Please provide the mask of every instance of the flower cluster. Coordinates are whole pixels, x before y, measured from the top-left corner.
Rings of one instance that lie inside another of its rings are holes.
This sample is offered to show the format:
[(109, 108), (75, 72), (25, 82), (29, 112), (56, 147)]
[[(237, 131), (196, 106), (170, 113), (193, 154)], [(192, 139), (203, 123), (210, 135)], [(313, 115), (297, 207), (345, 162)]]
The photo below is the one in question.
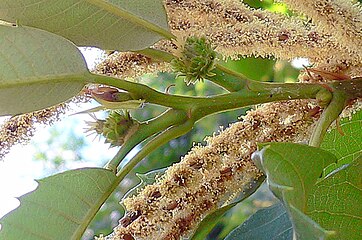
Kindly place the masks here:
[(97, 119), (94, 117), (96, 121), (88, 121), (86, 122), (88, 126), (87, 132), (91, 132), (93, 131), (97, 134), (102, 135), (105, 139), (105, 143), (110, 143), (112, 147), (117, 146), (121, 146), (128, 138), (130, 136), (138, 129), (139, 123), (131, 117), (128, 111), (121, 112), (117, 111), (111, 111), (105, 120)]
[[(286, 1), (294, 8), (303, 12), (314, 21), (252, 8), (236, 0), (223, 1), (219, 0), (184, 0), (180, 1), (166, 0), (165, 4), (173, 34), (180, 38), (191, 36), (206, 37), (214, 47), (216, 51), (226, 57), (254, 56), (271, 57), (284, 60), (290, 60), (297, 57), (306, 57), (313, 63), (331, 66), (344, 64), (355, 69), (361, 69), (360, 64), (362, 59), (361, 50), (361, 8), (346, 0), (304, 1)], [(322, 2), (331, 2), (326, 7), (333, 6), (333, 10), (326, 19), (322, 13), (318, 14)], [(338, 34), (343, 35), (344, 39), (339, 39)], [(339, 26), (336, 32), (335, 23)], [(344, 29), (337, 34), (339, 28)], [(326, 21), (326, 25), (320, 25)]]
[(16, 144), (23, 143), (27, 143), (34, 134), (36, 124), (51, 124), (54, 122), (59, 120), (60, 116), (66, 112), (67, 108), (67, 104), (64, 103), (48, 108), (30, 113), (19, 115), (14, 116), (7, 120), (0, 128), (0, 161), (10, 150), (10, 148)]
[(180, 45), (175, 54), (178, 58), (175, 59), (171, 62), (172, 70), (176, 72), (180, 76), (185, 76), (185, 82), (188, 84), (194, 83), (199, 80), (203, 80), (204, 78), (211, 77), (215, 75), (212, 71), (215, 67), (215, 63), (216, 53), (209, 43), (208, 44), (205, 38), (188, 37), (185, 42)]
[(115, 52), (106, 59), (98, 65), (94, 71), (95, 73), (100, 74), (109, 75), (120, 78), (135, 78), (145, 74), (146, 73), (154, 73), (169, 70), (169, 65), (162, 62), (155, 61), (148, 57), (138, 53), (126, 52)]
[(321, 0), (317, 1), (311, 0), (284, 0), (290, 8), (297, 11), (306, 13), (307, 16), (311, 18), (319, 31), (329, 33), (334, 33), (330, 35), (335, 41), (345, 46), (353, 53), (357, 56), (361, 56), (362, 52), (361, 46), (362, 30), (362, 9), (360, 5), (347, 0)]
[[(257, 56), (288, 60), (298, 57), (306, 57), (321, 70), (357, 77), (362, 75), (362, 13), (360, 5), (348, 0), (284, 0), (292, 9), (307, 16), (303, 18), (254, 9), (238, 0), (164, 0), (171, 30), (180, 42), (183, 38), (185, 43), (175, 46), (170, 40), (155, 44), (155, 48), (178, 54), (179, 58), (172, 63), (173, 69), (186, 77), (187, 84), (212, 75), (216, 53), (225, 58), (238, 58), (242, 56)], [(296, 100), (264, 104), (246, 114), (241, 121), (232, 125), (218, 134), (208, 138), (206, 146), (196, 146), (178, 163), (173, 165), (154, 184), (146, 186), (138, 195), (127, 198), (123, 201), (127, 211), (112, 235), (105, 238), (114, 240), (151, 239), (179, 239), (184, 236), (188, 236), (206, 214), (220, 206), (238, 193), (247, 190), (252, 182), (260, 177), (261, 173), (251, 161), (250, 156), (256, 149), (257, 143), (277, 141), (299, 142), (308, 140), (314, 123), (319, 117), (319, 111), (314, 101), (304, 100)], [(62, 104), (51, 108), (11, 118), (0, 128), (0, 159), (13, 144), (25, 141), (32, 136), (35, 122), (49, 124), (58, 118), (66, 110), (66, 105)], [(134, 78), (146, 73), (171, 69), (169, 64), (155, 61), (141, 54), (140, 53), (114, 53), (98, 66), (95, 72), (122, 78)], [(127, 113), (111, 112), (107, 119), (89, 123), (91, 130), (103, 135), (112, 146), (120, 146), (139, 126)], [(302, 81), (320, 81), (319, 77), (313, 72)], [(358, 108), (362, 109), (359, 101)]]

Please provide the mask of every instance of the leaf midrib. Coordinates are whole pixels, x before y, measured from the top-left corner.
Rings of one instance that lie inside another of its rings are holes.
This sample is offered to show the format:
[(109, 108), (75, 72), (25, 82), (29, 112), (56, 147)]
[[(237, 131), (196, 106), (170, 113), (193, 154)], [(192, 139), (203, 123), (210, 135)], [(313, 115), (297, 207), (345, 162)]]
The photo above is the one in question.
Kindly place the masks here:
[[(88, 226), (101, 207), (109, 197), (112, 193), (118, 184), (116, 176), (114, 176), (114, 179), (109, 179), (109, 175), (106, 175), (107, 179), (111, 184), (112, 185), (104, 190), (106, 191), (102, 191), (102, 196), (96, 204), (93, 204), (98, 206), (98, 208), (90, 208), (84, 216), (85, 221), (83, 221), (83, 223), (78, 226), (76, 231), (74, 231), (74, 235), (73, 235), (72, 239), (80, 239)], [(97, 181), (92, 178), (90, 178), (87, 174), (87, 177), (91, 179), (96, 182)], [(98, 188), (101, 189), (103, 188)]]
[(50, 75), (44, 77), (44, 76), (24, 78), (19, 79), (5, 80), (5, 81), (0, 79), (0, 89), (7, 88), (25, 86), (27, 86), (39, 84), (44, 84), (49, 83), (47, 84), (61, 83), (63, 82), (68, 83), (66, 82), (72, 83), (77, 82), (86, 84), (87, 82), (88, 84), (87, 78), (91, 77), (87, 71), (86, 73), (82, 74), (62, 74), (54, 76)]
[(168, 39), (174, 38), (173, 34), (158, 26), (135, 15), (113, 4), (103, 0), (86, 0), (88, 3), (98, 7), (116, 16), (127, 20), (137, 25), (141, 26), (154, 32)]

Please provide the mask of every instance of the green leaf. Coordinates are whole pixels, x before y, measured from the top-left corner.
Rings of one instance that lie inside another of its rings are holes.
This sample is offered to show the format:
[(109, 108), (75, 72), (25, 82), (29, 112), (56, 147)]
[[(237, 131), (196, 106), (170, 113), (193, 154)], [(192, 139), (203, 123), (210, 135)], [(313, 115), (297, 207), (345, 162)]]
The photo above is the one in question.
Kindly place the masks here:
[(87, 226), (109, 195), (116, 178), (111, 171), (99, 168), (83, 168), (85, 169), (71, 170), (39, 180), (39, 185), (37, 189), (19, 198), (21, 203), (20, 207), (5, 215), (0, 221), (2, 228), (0, 232), (0, 239), (17, 239), (36, 240), (43, 239), (62, 240), (67, 239), (76, 240), (80, 239)]
[(336, 155), (338, 159), (337, 165), (333, 165), (326, 169), (326, 173), (330, 172), (337, 168), (341, 167), (342, 165), (351, 163), (355, 159), (362, 154), (361, 142), (362, 136), (362, 111), (358, 111), (357, 113), (353, 114), (351, 119), (346, 118), (341, 120), (340, 125), (344, 135), (343, 137), (335, 128), (326, 134), (322, 143), (321, 148), (326, 150)]
[(233, 230), (224, 240), (240, 240), (244, 239), (246, 240), (250, 239), (267, 240), (273, 239), (284, 240), (288, 240), (292, 239), (293, 235), (293, 230), (292, 223), (289, 219), (288, 215), (285, 208), (282, 203), (277, 203), (267, 208), (261, 209), (254, 214), (242, 224), (238, 227)]
[(22, 24), (46, 30), (62, 36), (69, 39), (79, 46), (95, 46), (103, 49), (112, 50), (138, 50), (148, 47), (157, 41), (161, 39), (160, 35), (169, 37), (166, 15), (162, 0), (149, 1), (151, 0), (88, 0), (84, 1), (70, 0), (57, 1), (53, 0), (44, 1), (42, 0), (24, 0), (20, 1), (6, 0), (0, 0), (0, 19), (10, 22), (18, 21)]
[(253, 159), (256, 163), (266, 173), (269, 186), (273, 192), (279, 199), (287, 201), (303, 211), (305, 210), (307, 198), (311, 189), (323, 171), (324, 168), (329, 165), (336, 162), (336, 157), (327, 151), (305, 145), (290, 143), (270, 143), (266, 144), (262, 144), (263, 148), (261, 150), (254, 153)]
[(321, 149), (299, 144), (287, 143), (270, 143), (261, 145), (264, 148), (254, 153), (253, 158), (254, 162), (266, 173), (269, 186), (273, 192), (285, 205), (292, 221), (297, 239), (327, 239), (332, 233), (322, 228), (316, 223), (305, 215), (307, 208), (308, 197), (314, 185), (322, 173), (324, 168), (337, 160), (333, 154)]
[(250, 188), (244, 190), (238, 197), (231, 202), (224, 206), (212, 212), (203, 219), (199, 224), (196, 230), (193, 235), (190, 239), (193, 240), (204, 240), (210, 232), (217, 224), (227, 212), (228, 211), (242, 201), (248, 197), (257, 190), (265, 178), (264, 177), (260, 177), (259, 179), (251, 183)]
[(327, 230), (321, 227), (318, 223), (314, 221), (298, 209), (294, 207), (295, 206), (289, 204), (288, 206), (289, 214), (290, 218), (291, 218), (294, 225), (294, 231), (296, 235), (296, 239), (301, 240), (307, 239), (310, 240), (318, 240), (331, 239), (331, 238), (335, 233), (332, 231)]
[(54, 105), (64, 101), (78, 94), (84, 85), (86, 77), (89, 73), (82, 55), (74, 44), (61, 37), (45, 31), (28, 27), (19, 27), (4, 25), (0, 25), (0, 64), (1, 68), (0, 77), (0, 116), (7, 115), (11, 115), (34, 111)]
[(310, 194), (308, 200), (308, 207), (307, 214), (325, 228), (336, 231), (337, 235), (336, 234), (337, 239), (350, 240), (362, 239), (362, 230), (361, 232), (362, 220), (361, 216), (362, 210), (362, 174), (362, 157), (360, 156), (347, 167), (342, 168), (332, 174), (315, 185)]

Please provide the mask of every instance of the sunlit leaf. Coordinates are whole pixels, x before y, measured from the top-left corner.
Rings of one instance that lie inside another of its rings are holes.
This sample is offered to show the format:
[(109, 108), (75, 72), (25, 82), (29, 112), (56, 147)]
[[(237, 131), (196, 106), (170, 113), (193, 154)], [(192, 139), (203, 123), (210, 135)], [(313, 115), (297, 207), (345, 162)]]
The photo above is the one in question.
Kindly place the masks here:
[(61, 37), (45, 31), (28, 27), (3, 25), (0, 25), (0, 64), (1, 68), (0, 75), (0, 116), (5, 115), (13, 115), (37, 110), (57, 104), (66, 100), (76, 95), (82, 88), (87, 78), (88, 71), (82, 55), (74, 44)]
[(265, 178), (264, 177), (260, 177), (257, 181), (252, 182), (250, 188), (246, 189), (235, 199), (231, 202), (220, 208), (212, 212), (203, 219), (199, 224), (195, 232), (191, 238), (189, 239), (194, 240), (204, 240), (210, 232), (217, 224), (227, 211), (228, 211), (242, 201), (248, 197), (257, 190)]
[(353, 114), (351, 119), (345, 118), (341, 120), (340, 125), (342, 130), (344, 134), (343, 137), (336, 128), (327, 133), (320, 147), (331, 152), (338, 157), (338, 161), (337, 165), (330, 166), (326, 171), (328, 173), (337, 168), (342, 166), (342, 165), (350, 163), (362, 154), (361, 140), (362, 138), (362, 111), (360, 111), (354, 114)]
[(306, 205), (306, 200), (311, 189), (323, 171), (324, 168), (329, 165), (336, 162), (336, 157), (327, 151), (301, 144), (287, 143), (269, 143), (261, 145), (264, 148), (254, 154), (253, 159), (263, 170), (267, 175), (267, 181), (273, 192), (278, 198), (286, 200), (291, 203), (296, 207), (305, 211)]
[(233, 230), (224, 240), (246, 240), (250, 239), (267, 240), (273, 239), (284, 240), (288, 240), (292, 239), (293, 235), (293, 230), (292, 223), (289, 219), (288, 215), (282, 203), (278, 203), (267, 208), (261, 209), (254, 214), (242, 224), (238, 227)]
[(321, 175), (325, 167), (333, 163), (337, 160), (333, 154), (321, 149), (299, 144), (287, 143), (269, 143), (263, 145), (262, 149), (254, 154), (253, 159), (260, 168), (264, 171), (267, 176), (267, 181), (269, 187), (278, 198), (283, 201), (287, 209), (290, 218), (293, 222), (294, 230), (297, 239), (327, 239), (334, 233), (324, 229), (306, 215), (308, 197), (311, 192), (313, 187)]
[(355, 160), (347, 167), (340, 169), (316, 184), (312, 190), (308, 200), (308, 207), (307, 214), (325, 228), (336, 231), (337, 235), (337, 239), (350, 240), (362, 239), (362, 233), (361, 229), (362, 223), (361, 212), (362, 214), (362, 174), (362, 156)]
[(163, 32), (167, 31), (166, 13), (161, 0), (88, 0), (84, 1), (70, 0), (64, 0), (60, 1), (52, 0), (45, 1), (41, 0), (24, 0), (20, 1), (6, 0), (0, 0), (0, 19), (12, 22), (19, 21), (21, 24), (43, 29), (57, 34), (69, 39), (79, 46), (95, 46), (103, 49), (116, 50), (133, 50), (142, 49), (148, 47), (160, 39)]
[(0, 232), (0, 239), (16, 239), (37, 240), (41, 239), (64, 240), (64, 239), (77, 240), (81, 237), (87, 226), (109, 195), (116, 178), (113, 172), (104, 169), (96, 168), (85, 168), (81, 169), (68, 171), (45, 178), (38, 181), (39, 185), (37, 189), (19, 198), (21, 205), (16, 209), (4, 216), (0, 221), (2, 228)]

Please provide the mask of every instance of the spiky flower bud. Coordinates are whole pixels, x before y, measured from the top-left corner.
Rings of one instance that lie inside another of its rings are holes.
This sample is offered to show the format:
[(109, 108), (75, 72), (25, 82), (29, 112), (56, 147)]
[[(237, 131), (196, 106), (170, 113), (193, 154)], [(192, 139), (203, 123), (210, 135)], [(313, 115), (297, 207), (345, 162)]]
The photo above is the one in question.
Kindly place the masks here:
[(188, 37), (183, 45), (184, 46), (179, 46), (179, 52), (175, 54), (180, 58), (175, 59), (171, 62), (172, 68), (179, 76), (185, 76), (185, 81), (188, 85), (204, 78), (211, 77), (215, 75), (212, 71), (215, 67), (215, 63), (216, 53), (210, 44), (206, 40), (205, 38)]
[(105, 137), (105, 143), (110, 143), (112, 147), (117, 146), (121, 146), (138, 128), (140, 123), (133, 119), (132, 119), (128, 111), (118, 112), (120, 111), (111, 111), (106, 119), (104, 120), (93, 117), (96, 121), (95, 122), (87, 121), (88, 129), (85, 131), (89, 132), (93, 131), (101, 136)]

